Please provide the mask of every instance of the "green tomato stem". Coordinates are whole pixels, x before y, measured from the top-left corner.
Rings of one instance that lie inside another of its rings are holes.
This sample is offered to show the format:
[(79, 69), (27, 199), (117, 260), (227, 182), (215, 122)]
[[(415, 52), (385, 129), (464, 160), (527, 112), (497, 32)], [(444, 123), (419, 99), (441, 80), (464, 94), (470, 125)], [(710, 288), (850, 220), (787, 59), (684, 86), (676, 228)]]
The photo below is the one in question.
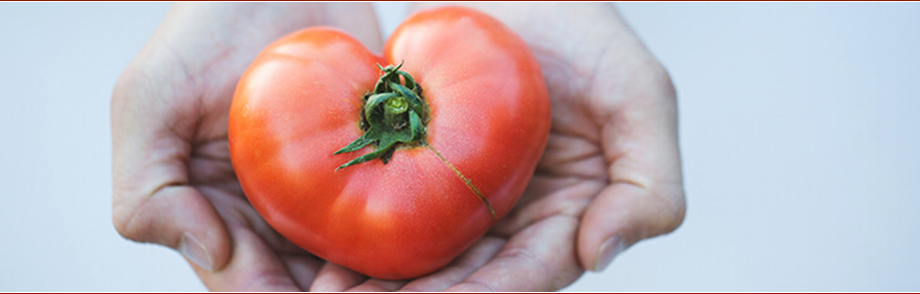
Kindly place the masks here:
[(385, 165), (391, 158), (397, 147), (403, 146), (414, 147), (423, 146), (433, 151), (436, 157), (457, 175), (487, 208), (493, 220), (498, 221), (496, 213), (490, 203), (478, 188), (439, 152), (426, 142), (426, 128), (430, 111), (422, 95), (422, 88), (411, 75), (400, 70), (402, 63), (397, 66), (378, 67), (382, 72), (381, 76), (376, 83), (373, 92), (365, 95), (361, 115), (361, 127), (366, 133), (333, 154), (337, 154), (354, 152), (372, 144), (376, 145), (376, 150), (358, 157), (338, 167), (336, 171), (347, 167), (376, 159), (380, 159)]
[(336, 170), (380, 158), (385, 164), (389, 161), (395, 149), (401, 146), (416, 147), (424, 139), (429, 110), (422, 96), (422, 89), (410, 74), (400, 71), (401, 65), (383, 67), (378, 64), (382, 73), (375, 85), (373, 93), (367, 93), (362, 112), (363, 116), (361, 125), (365, 132), (362, 136), (334, 153), (339, 154), (357, 151), (370, 144), (376, 144), (377, 150), (354, 159), (340, 166)]

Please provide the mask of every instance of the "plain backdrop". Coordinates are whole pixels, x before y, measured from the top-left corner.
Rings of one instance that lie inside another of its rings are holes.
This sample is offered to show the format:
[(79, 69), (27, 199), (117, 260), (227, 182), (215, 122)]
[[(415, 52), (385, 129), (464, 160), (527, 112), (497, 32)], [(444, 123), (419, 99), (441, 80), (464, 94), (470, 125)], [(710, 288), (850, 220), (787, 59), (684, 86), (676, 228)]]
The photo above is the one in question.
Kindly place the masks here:
[[(669, 70), (679, 95), (680, 131), (688, 206), (686, 222), (673, 234), (640, 243), (623, 254), (603, 273), (588, 273), (565, 291), (920, 291), (920, 102), (920, 4), (908, 3), (625, 3), (616, 5), (640, 37)], [(158, 246), (132, 243), (119, 237), (111, 224), (111, 144), (109, 120), (110, 93), (119, 73), (142, 47), (171, 5), (166, 3), (2, 3), (0, 13), (0, 192), (0, 291), (192, 291), (205, 290), (179, 254)], [(407, 3), (376, 3), (386, 35), (405, 17)]]

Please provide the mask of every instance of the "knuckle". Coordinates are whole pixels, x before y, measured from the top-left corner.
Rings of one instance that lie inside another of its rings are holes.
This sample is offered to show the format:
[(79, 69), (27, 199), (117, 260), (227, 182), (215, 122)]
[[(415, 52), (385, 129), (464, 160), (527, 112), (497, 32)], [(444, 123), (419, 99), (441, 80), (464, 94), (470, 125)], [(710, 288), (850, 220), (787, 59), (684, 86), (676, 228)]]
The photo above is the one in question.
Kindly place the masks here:
[(125, 203), (127, 199), (123, 197), (123, 193), (116, 192), (116, 196), (113, 202), (113, 224), (117, 232), (123, 237), (130, 240), (140, 242), (149, 242), (149, 222), (143, 217), (142, 210), (143, 205)]
[(673, 81), (669, 73), (665, 67), (659, 62), (655, 61), (651, 66), (650, 76), (651, 82), (655, 89), (659, 91), (663, 97), (670, 99), (676, 99), (676, 89), (674, 85)]
[(138, 100), (132, 97), (140, 97), (139, 93), (143, 93), (146, 86), (144, 74), (133, 65), (130, 65), (121, 75), (113, 88), (110, 101), (110, 112), (111, 122), (113, 130), (124, 126), (133, 116), (137, 114)]
[(664, 106), (671, 106), (676, 105), (677, 99), (676, 89), (673, 81), (667, 69), (654, 57), (649, 56), (640, 61), (640, 65), (633, 68), (630, 86), (632, 90), (637, 96), (646, 98), (655, 103)]
[(660, 194), (655, 198), (660, 200), (661, 213), (659, 214), (661, 227), (658, 234), (666, 234), (674, 231), (681, 226), (685, 218), (686, 212), (686, 201), (684, 195), (683, 189), (678, 187), (666, 194)]
[(128, 90), (136, 83), (138, 73), (130, 66), (124, 70), (117, 81), (113, 89), (113, 93), (112, 94), (113, 98), (119, 98), (127, 95)]
[(143, 79), (141, 71), (137, 69), (136, 65), (132, 64), (125, 69), (119, 77), (113, 89), (111, 102), (113, 107), (119, 105), (120, 102), (128, 98), (133, 90), (141, 86)]
[(113, 223), (116, 230), (121, 236), (127, 239), (138, 241), (142, 241), (141, 239), (143, 235), (143, 230), (139, 229), (137, 225), (134, 224), (136, 219), (133, 213), (127, 212), (123, 209), (117, 209), (117, 208), (113, 210)]
[(144, 49), (122, 72), (112, 90), (111, 105), (113, 115), (118, 110), (131, 108), (133, 104), (130, 100), (140, 97), (166, 97), (180, 93), (190, 93), (192, 89), (192, 77), (189, 73), (185, 62), (180, 58), (174, 55), (164, 54), (164, 49)]

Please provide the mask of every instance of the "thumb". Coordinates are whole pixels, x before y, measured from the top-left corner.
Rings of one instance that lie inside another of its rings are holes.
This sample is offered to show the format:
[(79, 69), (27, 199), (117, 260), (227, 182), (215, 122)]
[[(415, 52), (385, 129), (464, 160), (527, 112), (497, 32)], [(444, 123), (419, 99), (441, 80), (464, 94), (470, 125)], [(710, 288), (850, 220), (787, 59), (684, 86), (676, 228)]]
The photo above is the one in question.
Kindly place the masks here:
[(230, 247), (229, 237), (223, 223), (210, 203), (194, 188), (187, 186), (167, 186), (148, 196), (117, 193), (113, 202), (113, 221), (118, 232), (126, 238), (140, 242), (160, 244), (175, 249), (204, 270), (214, 271), (223, 267), (229, 257)]
[(655, 194), (640, 186), (627, 183), (616, 183), (602, 191), (586, 210), (579, 232), (578, 241), (578, 255), (585, 269), (595, 271), (601, 271), (608, 266), (617, 255), (632, 245), (644, 239), (653, 237), (673, 231), (682, 223), (685, 213), (685, 204), (682, 192), (671, 193), (670, 195)]
[(159, 84), (146, 73), (129, 69), (118, 83), (113, 94), (111, 111), (113, 150), (113, 221), (116, 229), (123, 237), (140, 242), (160, 244), (177, 250), (194, 263), (207, 270), (218, 270), (228, 261), (230, 249), (230, 240), (224, 224), (212, 204), (196, 188), (189, 186), (188, 165), (191, 152), (190, 133), (194, 132), (195, 113), (186, 113), (194, 107), (169, 106), (183, 99), (166, 99), (162, 97), (181, 98), (175, 93), (163, 93), (175, 91), (173, 86)]
[[(686, 210), (678, 138), (676, 92), (666, 70), (636, 42), (624, 48), (624, 56), (639, 56), (630, 62), (642, 61), (641, 63), (624, 65), (629, 77), (619, 81), (624, 86), (617, 90), (605, 89), (604, 93), (619, 91), (621, 96), (605, 100), (609, 115), (602, 129), (604, 156), (610, 160), (608, 169), (611, 185), (601, 191), (585, 211), (579, 231), (578, 241), (578, 256), (585, 270), (600, 271), (607, 267), (616, 255), (641, 240), (672, 232), (683, 223)], [(616, 76), (608, 71), (604, 76)]]

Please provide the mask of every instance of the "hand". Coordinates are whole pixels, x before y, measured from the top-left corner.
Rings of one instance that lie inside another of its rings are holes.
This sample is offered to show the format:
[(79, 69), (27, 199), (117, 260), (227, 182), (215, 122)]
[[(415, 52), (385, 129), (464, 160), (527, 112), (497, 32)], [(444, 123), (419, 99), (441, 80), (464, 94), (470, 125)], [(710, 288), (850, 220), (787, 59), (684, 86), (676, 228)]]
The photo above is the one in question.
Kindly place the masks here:
[(512, 212), (499, 223), (487, 236), (447, 268), (405, 284), (370, 280), (354, 290), (391, 290), (401, 287), (405, 290), (514, 291), (533, 291), (556, 290), (571, 284), (586, 270), (601, 271), (611, 262), (615, 255), (641, 240), (674, 231), (684, 219), (685, 207), (677, 133), (677, 107), (674, 89), (666, 72), (622, 20), (612, 5), (605, 3), (575, 4), (526, 4), (504, 3), (471, 5), (503, 21), (528, 43), (541, 65), (552, 101), (552, 128), (547, 149), (527, 190)]
[(348, 31), (377, 52), (382, 46), (372, 7), (366, 4), (306, 4), (251, 5), (235, 4), (178, 4), (174, 6), (147, 45), (122, 75), (114, 91), (112, 101), (113, 171), (113, 216), (116, 229), (125, 237), (136, 241), (158, 243), (178, 250), (185, 256), (206, 286), (211, 290), (266, 291), (307, 289), (322, 266), (334, 272), (338, 267), (324, 262), (293, 245), (270, 228), (249, 204), (243, 194), (230, 163), (227, 140), (228, 112), (236, 82), (256, 55), (269, 43), (293, 31), (313, 25), (333, 25)]
[[(586, 269), (600, 270), (616, 253), (639, 240), (671, 231), (681, 223), (684, 210), (679, 157), (676, 140), (676, 104), (668, 76), (626, 27), (609, 5), (596, 7), (559, 5), (512, 6), (479, 6), (516, 30), (532, 46), (544, 70), (553, 103), (553, 128), (548, 148), (532, 183), (514, 211), (489, 234), (444, 270), (412, 281), (369, 280), (356, 273), (318, 259), (297, 248), (271, 230), (246, 201), (233, 174), (226, 148), (226, 114), (235, 81), (258, 51), (271, 41), (295, 29), (328, 21), (349, 31), (378, 52), (380, 43), (370, 7), (312, 7), (312, 15), (291, 7), (247, 9), (237, 6), (181, 6), (174, 9), (149, 44), (123, 76), (113, 96), (114, 212), (116, 227), (122, 235), (138, 241), (159, 243), (179, 250), (187, 256), (204, 283), (213, 290), (342, 290), (357, 285), (354, 290), (440, 290), (452, 286), (456, 290), (555, 290), (571, 283)], [(353, 17), (324, 17), (336, 11), (356, 11)], [(558, 26), (556, 19), (566, 19), (567, 27)]]

